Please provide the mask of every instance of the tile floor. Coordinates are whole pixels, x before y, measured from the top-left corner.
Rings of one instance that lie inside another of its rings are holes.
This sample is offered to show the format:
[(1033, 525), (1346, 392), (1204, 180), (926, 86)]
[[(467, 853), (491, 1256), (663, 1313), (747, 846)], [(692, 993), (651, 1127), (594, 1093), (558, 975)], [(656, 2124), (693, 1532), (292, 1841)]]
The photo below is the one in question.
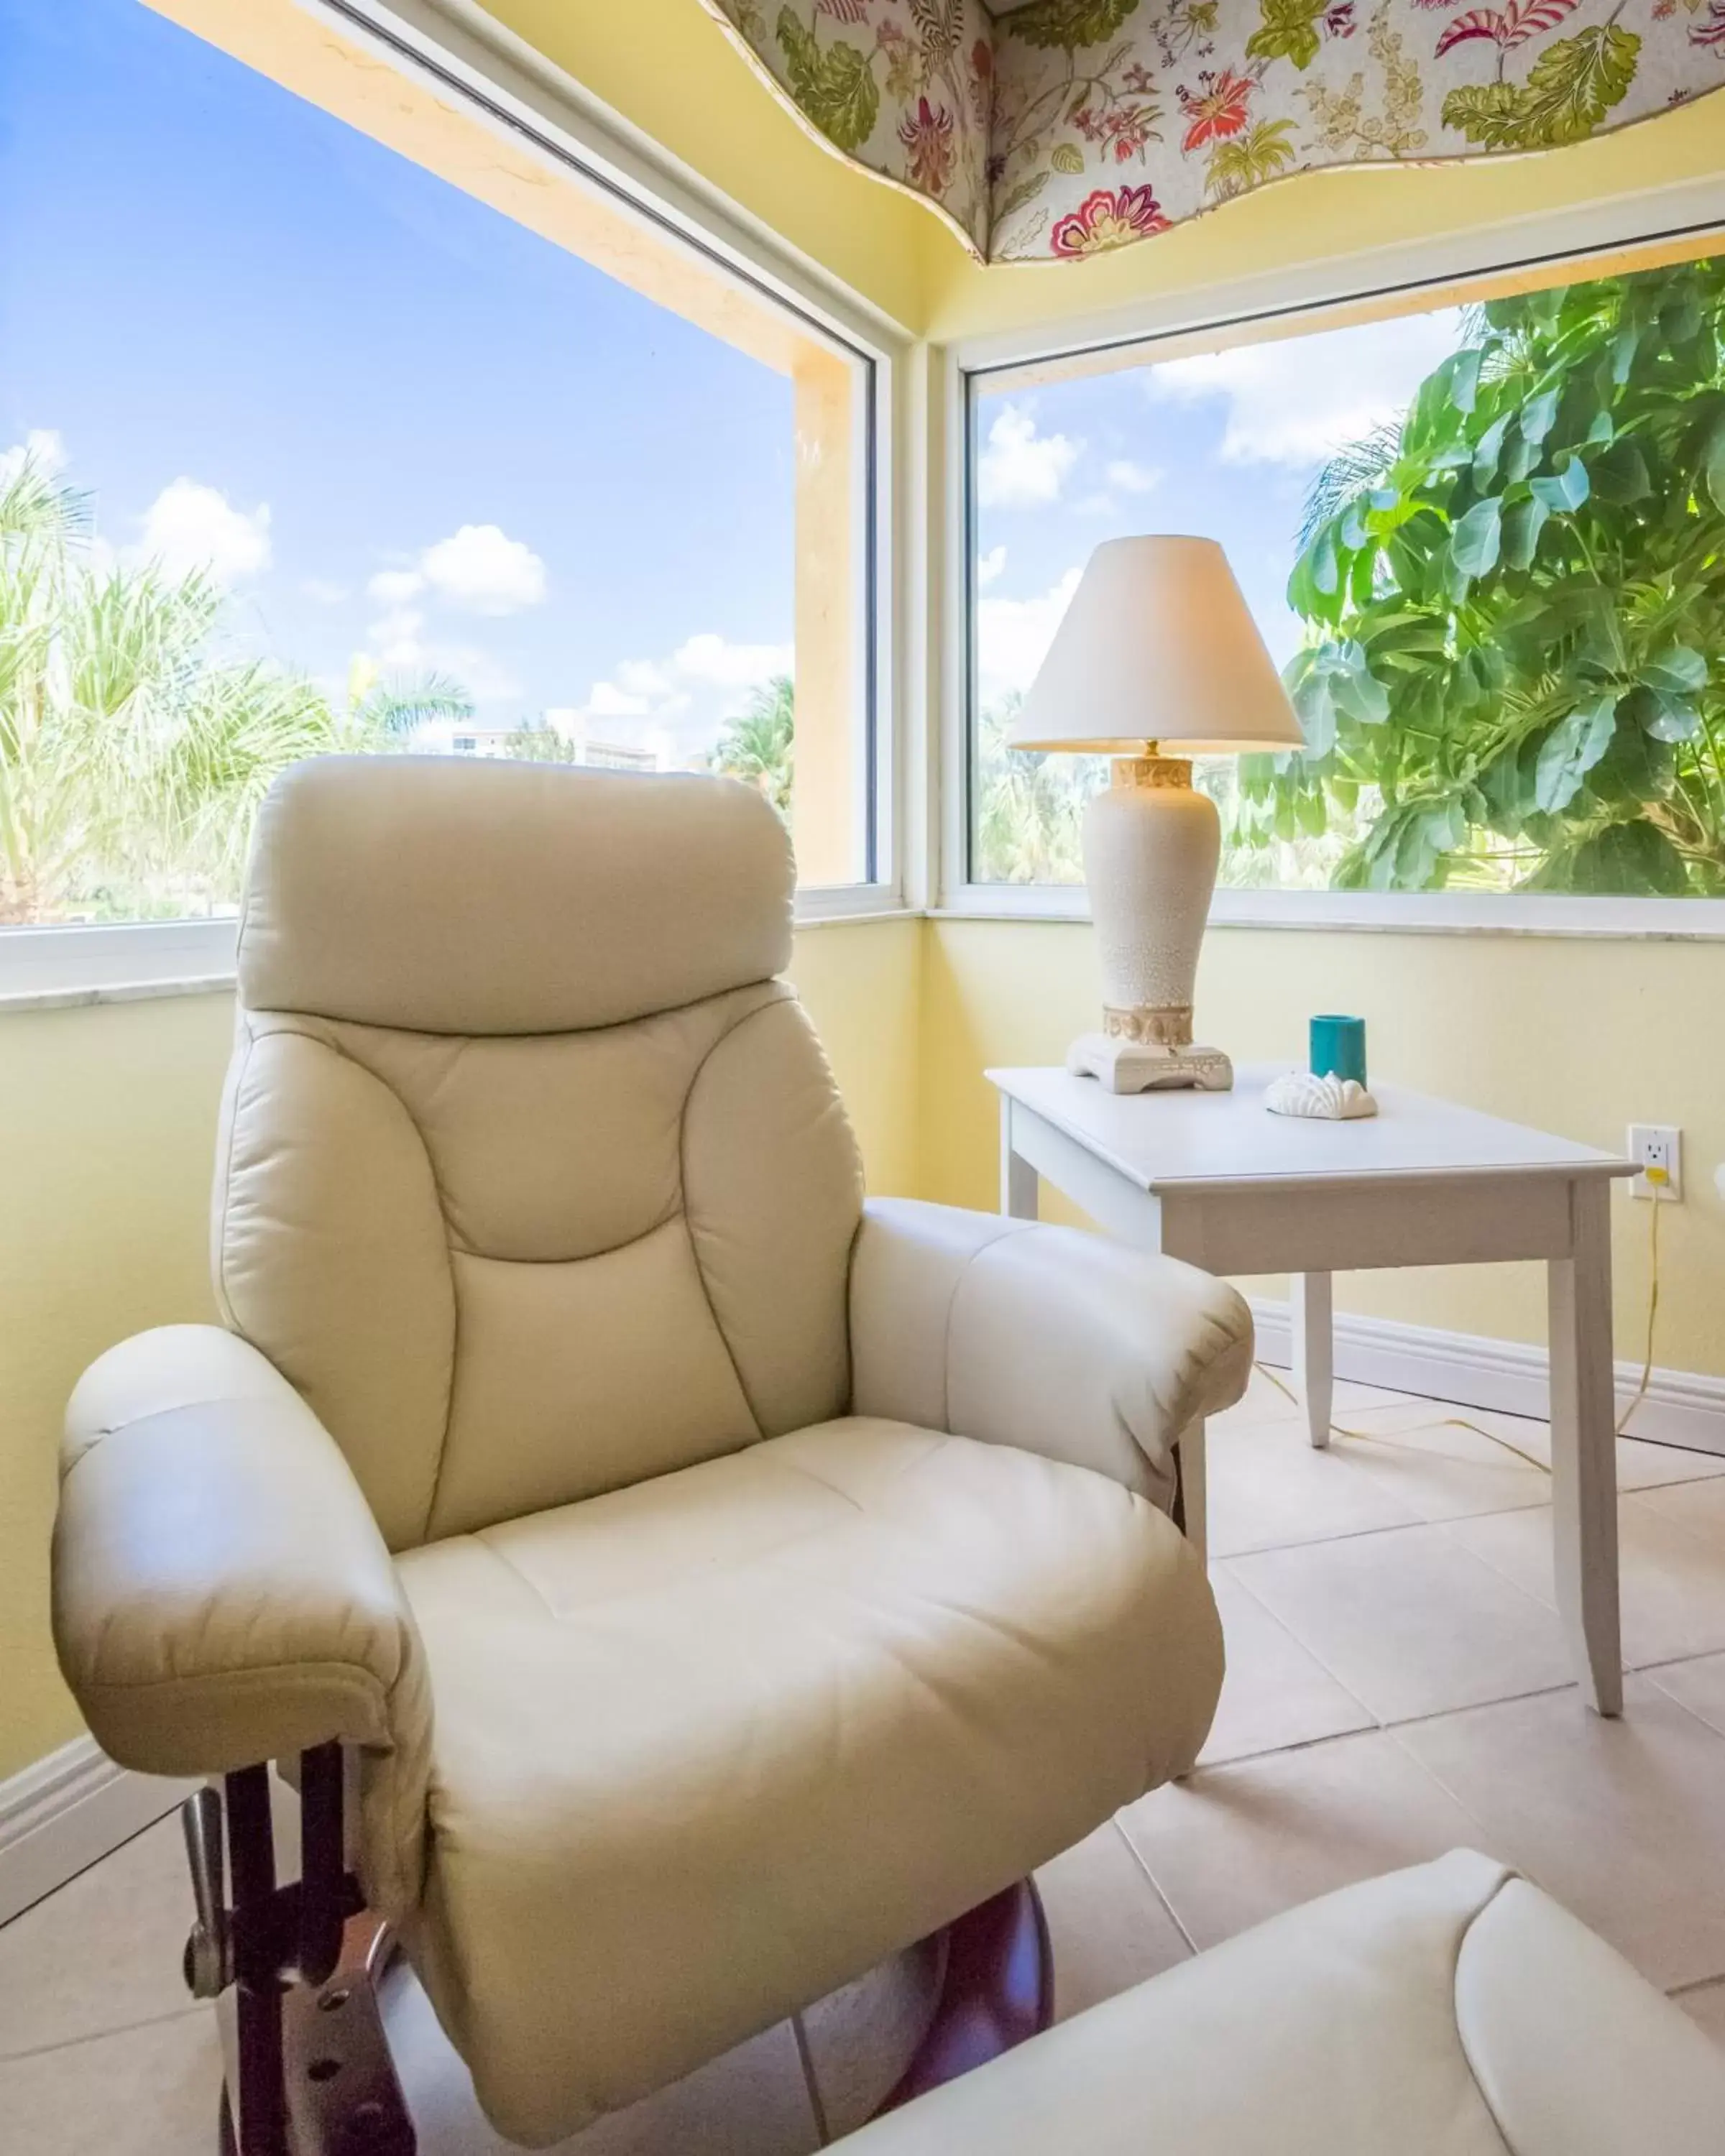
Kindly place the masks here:
[[(1620, 1445), (1627, 1710), (1615, 1725), (1587, 1714), (1570, 1684), (1552, 1609), (1545, 1429), (1538, 1424), (1348, 1386), (1338, 1388), (1339, 1435), (1326, 1454), (1308, 1447), (1292, 1400), (1261, 1375), (1240, 1407), (1212, 1427), (1210, 1464), (1212, 1570), (1230, 1645), (1228, 1682), (1204, 1762), (1188, 1782), (1146, 1798), (1046, 1868), (1040, 1880), (1056, 1947), (1060, 2012), (1074, 2012), (1300, 1900), (1466, 1842), (1517, 1864), (1593, 1924), (1725, 2046), (1725, 1460), (1625, 1441)], [(180, 1989), (177, 1960), (188, 1914), (177, 1823), (167, 1820), (0, 1931), (0, 2145), (37, 2156), (202, 2156), (212, 2150), (218, 2062), (212, 2017)], [(603, 2156), (803, 2156), (822, 2140), (794, 2028), (788, 2023), (570, 2145)], [(402, 1989), (392, 2013), (427, 2156), (498, 2156), (459, 2068), (415, 1990)]]

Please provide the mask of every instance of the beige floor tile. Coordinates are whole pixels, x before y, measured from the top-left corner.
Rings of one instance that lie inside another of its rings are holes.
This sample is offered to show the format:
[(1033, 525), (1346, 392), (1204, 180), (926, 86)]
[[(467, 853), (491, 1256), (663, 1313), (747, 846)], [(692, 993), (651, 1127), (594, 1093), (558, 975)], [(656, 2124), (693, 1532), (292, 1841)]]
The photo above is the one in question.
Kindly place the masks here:
[[(793, 2029), (786, 2021), (623, 2112), (553, 2147), (557, 2156), (809, 2156), (819, 2146), (819, 2135)], [(465, 2068), (442, 2033), (424, 1991), (400, 1969), (389, 1979), (385, 2011), (391, 2046), (415, 2126), (418, 2156), (516, 2156), (515, 2145), (497, 2136), (480, 2112)]]
[(1725, 1740), (1645, 1679), (1630, 1680), (1623, 1719), (1606, 1722), (1584, 1708), (1574, 1690), (1408, 1725), (1393, 1737), (1481, 1821), (1496, 1853), (1522, 1867), (1664, 1989), (1725, 1974)]
[[(1674, 1508), (1713, 1486), (1702, 1482), (1622, 1496), (1619, 1504), (1621, 1615), (1624, 1660), (1627, 1666), (1638, 1667), (1725, 1650), (1725, 1537), (1712, 1538), (1707, 1524), (1683, 1522)], [(1443, 1531), (1548, 1608), (1555, 1608), (1551, 1513), (1546, 1509), (1454, 1522)]]
[(1725, 2049), (1725, 1979), (1675, 1993), (1673, 2000), (1720, 2046)]
[[(1245, 1398), (1212, 1425), (1243, 1427), (1273, 1420), (1296, 1419), (1304, 1424), (1305, 1405), (1290, 1370), (1276, 1367), (1271, 1375), (1261, 1366), (1255, 1366)], [(1342, 1415), (1401, 1404), (1414, 1397), (1347, 1380), (1338, 1380), (1332, 1388), (1332, 1412)]]
[(1419, 1514), (1332, 1449), (1312, 1448), (1301, 1423), (1288, 1421), (1251, 1425), (1217, 1432), (1209, 1443), (1207, 1508), (1209, 1544), (1212, 1557), (1222, 1558), (1417, 1523)]
[(1715, 1476), (1644, 1490), (1638, 1494), (1638, 1503), (1712, 1544), (1725, 1555), (1725, 1478)]
[[(1619, 1490), (1628, 1491), (1725, 1476), (1725, 1456), (1630, 1438), (1620, 1438), (1617, 1443)], [(1453, 1411), (1484, 1423), (1549, 1464), (1549, 1430), (1547, 1422), (1463, 1407)]]
[(1725, 1735), (1725, 1654), (1718, 1654), (1651, 1667), (1644, 1672), (1649, 1680), (1720, 1733)]
[(1055, 1953), (1056, 2014), (1063, 2020), (1187, 1959), (1190, 1948), (1121, 1830), (1111, 1823), (1045, 1866), (1036, 1875)]
[(1266, 1421), (1289, 1419), (1301, 1413), (1297, 1399), (1291, 1399), (1260, 1367), (1253, 1367), (1246, 1394), (1236, 1405), (1209, 1420), (1209, 1428), (1212, 1433), (1253, 1426)]
[(1332, 1449), (1388, 1491), (1421, 1521), (1435, 1522), (1536, 1506), (1549, 1500), (1551, 1486), (1548, 1471), (1522, 1455), (1530, 1450), (1517, 1435), (1501, 1440), (1486, 1421), (1463, 1409), (1446, 1410), (1440, 1404), (1417, 1402), (1373, 1409), (1343, 1419), (1357, 1436), (1339, 1433), (1332, 1439)]
[(1120, 1825), (1145, 1861), (1181, 1927), (1201, 1949), (1285, 1909), (1340, 1887), (1466, 1845), (1491, 1850), (1489, 1840), (1471, 1816), (1386, 1732), (1373, 1732), (1221, 1767), (1200, 1769), (1187, 1781), (1153, 1793), (1121, 1815)]
[(181, 1977), (181, 1957), (193, 1912), (177, 1815), (170, 1815), (0, 1929), (0, 2056), (19, 2054), (183, 2013), (192, 2004)]
[(1382, 1722), (1402, 1720), (1567, 1684), (1574, 1672), (1555, 1614), (1453, 1542), (1441, 1527), (1423, 1526), (1237, 1558), (1231, 1568), (1240, 1580), (1322, 1665)]
[(168, 2020), (0, 2061), (0, 2147), (19, 2156), (215, 2156), (221, 2071), (220, 2048), (213, 2012), (204, 2006)]
[(1226, 1644), (1227, 1665), (1220, 1702), (1200, 1763), (1214, 1764), (1372, 1727), (1373, 1717), (1234, 1575), (1230, 1563), (1219, 1562), (1211, 1568), (1211, 1583), (1222, 1615)]

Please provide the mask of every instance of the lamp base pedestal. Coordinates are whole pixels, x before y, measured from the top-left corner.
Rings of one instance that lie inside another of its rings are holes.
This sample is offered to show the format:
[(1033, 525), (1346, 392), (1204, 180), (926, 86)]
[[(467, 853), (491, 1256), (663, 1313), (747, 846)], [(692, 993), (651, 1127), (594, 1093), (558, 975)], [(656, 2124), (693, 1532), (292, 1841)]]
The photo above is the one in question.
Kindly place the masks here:
[(1078, 1036), (1067, 1050), (1066, 1069), (1074, 1075), (1095, 1076), (1112, 1093), (1127, 1095), (1146, 1091), (1188, 1088), (1218, 1091), (1233, 1089), (1233, 1068), (1228, 1055), (1215, 1049), (1190, 1045), (1173, 1047), (1094, 1032)]

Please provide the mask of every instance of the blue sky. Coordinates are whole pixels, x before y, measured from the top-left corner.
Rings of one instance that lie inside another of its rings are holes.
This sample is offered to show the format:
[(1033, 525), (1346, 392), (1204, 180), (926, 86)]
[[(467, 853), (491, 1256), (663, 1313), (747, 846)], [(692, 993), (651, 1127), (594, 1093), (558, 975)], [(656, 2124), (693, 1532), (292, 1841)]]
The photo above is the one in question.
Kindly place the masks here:
[(360, 651), (397, 673), (441, 666), (479, 696), (482, 722), (510, 725), (551, 708), (589, 708), (603, 738), (639, 741), (657, 728), (691, 747), (761, 673), (786, 660), (792, 632), (793, 444), (789, 382), (358, 135), (131, 0), (0, 0), (0, 450), (36, 434), (64, 455), (64, 476), (95, 493), (100, 540), (117, 551), (214, 559), (230, 590), (234, 638), (339, 685)]
[(1307, 492), (1330, 452), (1385, 419), (1400, 418), (1423, 377), (1461, 341), (1458, 312), (1449, 310), (981, 396), (978, 399), (979, 655), (984, 697), (1028, 686), (1085, 559), (1101, 540), (1132, 533), (1173, 532), (1214, 537), (1222, 542), (1271, 651), (1280, 665), (1298, 647), (1300, 629), (1283, 597)]

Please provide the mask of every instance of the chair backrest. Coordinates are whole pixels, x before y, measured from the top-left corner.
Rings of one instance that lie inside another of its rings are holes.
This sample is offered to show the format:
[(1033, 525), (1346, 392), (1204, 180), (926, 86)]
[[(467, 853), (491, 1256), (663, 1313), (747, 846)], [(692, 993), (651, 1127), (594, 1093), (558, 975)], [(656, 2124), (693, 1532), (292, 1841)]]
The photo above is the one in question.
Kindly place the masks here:
[(793, 865), (783, 825), (759, 794), (724, 778), (598, 773), (531, 763), (383, 757), (318, 759), (289, 772), (261, 810), (240, 928), (239, 1036), (225, 1097), (213, 1204), (213, 1267), (223, 1314), (294, 1383), (344, 1450), (393, 1548), (404, 1548), (626, 1485), (845, 1411), (850, 1387), (845, 1288), (862, 1188), (856, 1150), (820, 1047), (788, 983)]

